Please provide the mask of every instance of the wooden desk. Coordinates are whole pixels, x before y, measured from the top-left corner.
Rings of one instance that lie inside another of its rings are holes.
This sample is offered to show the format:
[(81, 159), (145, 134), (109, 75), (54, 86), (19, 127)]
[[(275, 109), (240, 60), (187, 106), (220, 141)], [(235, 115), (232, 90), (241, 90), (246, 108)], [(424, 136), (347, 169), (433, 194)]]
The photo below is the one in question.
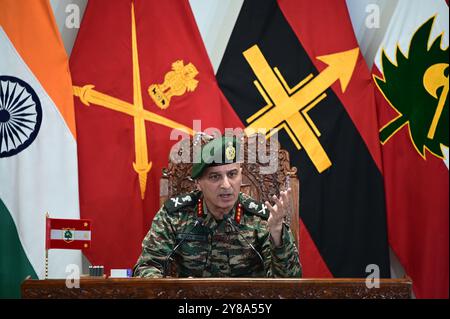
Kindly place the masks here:
[(45, 280), (26, 280), (22, 283), (21, 290), (23, 298), (138, 298), (165, 299), (179, 299), (183, 298), (192, 299), (275, 299), (285, 298), (290, 299), (335, 298), (400, 298), (404, 299), (411, 298), (412, 283), (410, 279), (380, 279), (380, 288), (366, 288), (365, 279), (257, 279), (250, 278), (182, 279), (175, 278), (157, 279), (142, 279), (138, 278), (122, 279), (101, 279), (81, 278), (80, 283), (80, 288), (67, 289), (64, 280), (55, 279)]

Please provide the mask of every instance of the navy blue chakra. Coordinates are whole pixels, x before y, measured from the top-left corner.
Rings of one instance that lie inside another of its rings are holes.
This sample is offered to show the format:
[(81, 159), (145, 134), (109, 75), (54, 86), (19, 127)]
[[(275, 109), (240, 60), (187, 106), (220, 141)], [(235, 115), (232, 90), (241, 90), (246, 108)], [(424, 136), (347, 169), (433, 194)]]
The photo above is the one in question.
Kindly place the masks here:
[(35, 139), (40, 129), (42, 118), (42, 109), (40, 101), (36, 93), (29, 84), (18, 78), (11, 76), (4, 76), (0, 75), (0, 158), (9, 157), (15, 155), (28, 147)]

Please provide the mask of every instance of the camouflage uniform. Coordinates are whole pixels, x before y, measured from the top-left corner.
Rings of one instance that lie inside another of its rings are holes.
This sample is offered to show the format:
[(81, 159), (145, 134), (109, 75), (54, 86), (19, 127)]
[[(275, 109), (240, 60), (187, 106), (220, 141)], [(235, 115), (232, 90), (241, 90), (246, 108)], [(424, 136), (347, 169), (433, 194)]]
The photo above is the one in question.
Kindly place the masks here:
[[(287, 225), (283, 225), (282, 246), (275, 248), (267, 227), (267, 220), (270, 213), (266, 206), (256, 202), (244, 194), (239, 193), (239, 201), (242, 206), (241, 218), (234, 229), (224, 220), (217, 222), (211, 214), (206, 213), (202, 223), (196, 223), (198, 219), (198, 199), (202, 197), (201, 192), (194, 192), (178, 197), (170, 198), (161, 208), (155, 217), (150, 230), (144, 239), (142, 245), (143, 250), (134, 268), (134, 276), (159, 278), (163, 276), (163, 272), (167, 257), (173, 250), (177, 243), (184, 239), (183, 244), (173, 253), (176, 272), (179, 277), (301, 277), (302, 271), (297, 250), (293, 236)], [(264, 261), (264, 268), (257, 253), (251, 248), (250, 243), (260, 254)], [(236, 207), (230, 213), (231, 219), (236, 220)]]

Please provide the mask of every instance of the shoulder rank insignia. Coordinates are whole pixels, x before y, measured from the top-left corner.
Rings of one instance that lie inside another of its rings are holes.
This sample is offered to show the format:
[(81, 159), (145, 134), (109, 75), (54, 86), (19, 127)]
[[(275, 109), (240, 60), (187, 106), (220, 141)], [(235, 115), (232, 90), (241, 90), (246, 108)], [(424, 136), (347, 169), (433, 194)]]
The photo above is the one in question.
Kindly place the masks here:
[(241, 199), (240, 201), (245, 212), (249, 212), (250, 213), (261, 217), (264, 219), (268, 219), (270, 213), (267, 207), (264, 203), (257, 202), (247, 195), (241, 194)]
[(197, 200), (198, 194), (197, 192), (193, 192), (191, 193), (185, 194), (178, 196), (169, 198), (164, 204), (165, 208), (170, 212), (178, 211), (179, 210), (186, 207), (195, 205)]

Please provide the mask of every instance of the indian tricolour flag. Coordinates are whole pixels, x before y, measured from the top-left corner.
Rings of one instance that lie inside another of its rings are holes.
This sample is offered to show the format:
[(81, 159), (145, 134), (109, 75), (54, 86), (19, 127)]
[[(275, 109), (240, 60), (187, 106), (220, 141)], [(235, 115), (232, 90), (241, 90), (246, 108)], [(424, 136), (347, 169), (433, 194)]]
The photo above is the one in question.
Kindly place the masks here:
[[(35, 278), (44, 278), (45, 262), (45, 212), (49, 213), (51, 217), (75, 219), (79, 218), (77, 155), (73, 101), (71, 91), (71, 82), (66, 55), (48, 0), (21, 1), (11, 0), (0, 0), (0, 297), (20, 297), (20, 284), (26, 276), (30, 275)], [(81, 252), (73, 250), (51, 250), (49, 254), (49, 278), (66, 278), (66, 265), (75, 264), (81, 267)]]

